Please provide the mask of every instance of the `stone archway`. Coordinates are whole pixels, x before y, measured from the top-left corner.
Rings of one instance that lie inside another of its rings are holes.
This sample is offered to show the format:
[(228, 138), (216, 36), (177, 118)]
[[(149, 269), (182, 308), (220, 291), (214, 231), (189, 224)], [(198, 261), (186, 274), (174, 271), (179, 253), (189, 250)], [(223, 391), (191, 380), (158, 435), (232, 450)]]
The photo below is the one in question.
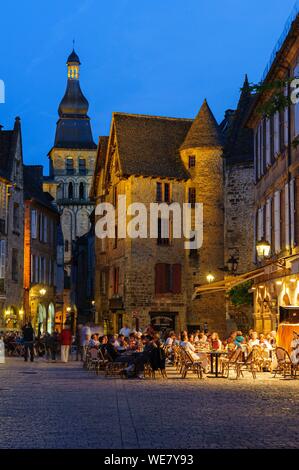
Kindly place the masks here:
[(38, 304), (37, 310), (36, 325), (36, 330), (38, 334), (39, 336), (47, 331), (47, 314), (46, 307), (42, 304)]

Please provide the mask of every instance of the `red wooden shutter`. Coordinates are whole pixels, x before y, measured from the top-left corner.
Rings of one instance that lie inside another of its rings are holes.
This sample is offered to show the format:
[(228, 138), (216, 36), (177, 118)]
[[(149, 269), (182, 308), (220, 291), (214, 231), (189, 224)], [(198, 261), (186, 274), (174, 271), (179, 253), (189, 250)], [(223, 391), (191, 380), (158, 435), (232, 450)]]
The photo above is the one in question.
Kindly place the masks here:
[(162, 263), (158, 263), (155, 267), (155, 293), (158, 294), (165, 293), (166, 285), (166, 276), (165, 267), (166, 265)]
[(174, 264), (172, 267), (172, 280), (173, 278), (172, 292), (175, 294), (181, 293), (181, 264)]

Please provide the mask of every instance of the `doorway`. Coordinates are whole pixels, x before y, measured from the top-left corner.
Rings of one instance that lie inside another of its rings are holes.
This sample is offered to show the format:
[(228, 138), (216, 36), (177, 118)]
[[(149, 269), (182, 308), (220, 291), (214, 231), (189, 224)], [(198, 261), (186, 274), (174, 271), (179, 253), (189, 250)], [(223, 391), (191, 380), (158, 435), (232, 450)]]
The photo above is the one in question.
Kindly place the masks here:
[(151, 320), (151, 324), (154, 329), (162, 334), (164, 334), (167, 332), (171, 331), (175, 331), (176, 323), (176, 319), (177, 313), (161, 312), (154, 312), (150, 313)]

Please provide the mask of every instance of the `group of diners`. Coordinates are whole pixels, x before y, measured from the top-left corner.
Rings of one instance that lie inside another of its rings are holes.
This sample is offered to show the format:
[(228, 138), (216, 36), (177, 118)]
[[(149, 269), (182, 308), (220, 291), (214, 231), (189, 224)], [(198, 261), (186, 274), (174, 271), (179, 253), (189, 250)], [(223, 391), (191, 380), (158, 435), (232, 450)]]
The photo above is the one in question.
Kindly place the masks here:
[(179, 346), (185, 349), (193, 359), (195, 361), (200, 361), (205, 373), (210, 372), (211, 361), (210, 352), (221, 352), (226, 353), (226, 357), (229, 357), (238, 349), (242, 350), (245, 358), (254, 346), (261, 348), (267, 357), (271, 357), (272, 352), (275, 348), (276, 344), (276, 332), (274, 331), (268, 334), (258, 334), (255, 330), (250, 330), (247, 335), (243, 335), (242, 331), (232, 331), (226, 339), (222, 340), (217, 332), (208, 332), (198, 331), (191, 333), (184, 331), (177, 335), (173, 332), (170, 332), (165, 342), (169, 357), (173, 359), (175, 348)]
[[(143, 333), (135, 331), (120, 332), (118, 335), (106, 335), (92, 334), (89, 342), (84, 351), (84, 361), (86, 361), (88, 353), (92, 349), (97, 349), (101, 351), (102, 357), (107, 358), (113, 362), (126, 364), (122, 371), (124, 375), (130, 378), (144, 378), (144, 369), (146, 364), (149, 364), (152, 370), (155, 371), (159, 369), (165, 371), (165, 366), (166, 358), (163, 341), (161, 339), (159, 333), (154, 332), (151, 328), (147, 328)], [(128, 336), (125, 335), (127, 332)]]

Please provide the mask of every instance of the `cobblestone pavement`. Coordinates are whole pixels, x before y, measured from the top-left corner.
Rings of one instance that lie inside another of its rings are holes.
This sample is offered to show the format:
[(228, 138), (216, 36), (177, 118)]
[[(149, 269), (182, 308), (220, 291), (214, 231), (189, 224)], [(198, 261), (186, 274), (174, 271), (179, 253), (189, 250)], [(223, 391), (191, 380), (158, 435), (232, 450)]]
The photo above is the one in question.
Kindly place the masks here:
[(43, 361), (31, 364), (18, 359), (8, 359), (6, 365), (0, 365), (0, 448), (166, 448), (170, 449), (191, 448), (299, 448), (299, 380), (272, 378), (270, 374), (260, 374), (255, 382), (249, 375), (240, 380), (207, 378), (201, 381), (191, 376), (183, 381), (170, 368), (168, 380), (127, 380), (99, 377), (82, 369), (81, 364), (74, 362), (67, 364), (48, 364)]

